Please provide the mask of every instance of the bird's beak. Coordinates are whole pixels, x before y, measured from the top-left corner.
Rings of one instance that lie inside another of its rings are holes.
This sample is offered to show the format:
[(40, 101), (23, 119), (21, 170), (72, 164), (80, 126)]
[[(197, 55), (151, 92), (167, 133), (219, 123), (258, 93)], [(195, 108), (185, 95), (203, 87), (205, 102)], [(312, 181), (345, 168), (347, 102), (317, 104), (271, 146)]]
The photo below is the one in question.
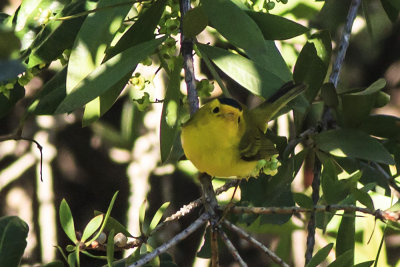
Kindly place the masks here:
[(235, 114), (232, 112), (227, 112), (229, 113), (224, 113), (223, 116), (225, 119), (230, 120), (235, 120)]

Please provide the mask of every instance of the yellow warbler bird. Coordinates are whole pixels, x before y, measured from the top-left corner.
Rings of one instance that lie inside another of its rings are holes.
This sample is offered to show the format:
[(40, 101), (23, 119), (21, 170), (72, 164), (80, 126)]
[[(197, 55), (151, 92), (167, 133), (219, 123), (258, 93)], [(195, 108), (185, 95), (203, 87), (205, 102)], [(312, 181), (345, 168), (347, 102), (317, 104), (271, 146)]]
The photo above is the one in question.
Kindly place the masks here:
[(248, 109), (245, 105), (238, 103), (235, 99), (225, 98), (215, 99), (202, 106), (182, 127), (181, 139), (184, 152), (186, 156), (196, 167), (201, 172), (205, 172), (211, 176), (241, 178), (247, 178), (253, 173), (257, 165), (258, 161), (263, 159), (267, 160), (278, 153), (273, 142), (266, 137), (267, 125), (268, 121), (272, 119), (282, 107), (305, 90), (306, 86), (301, 84), (296, 84), (289, 82), (284, 85), (270, 98), (253, 109)]

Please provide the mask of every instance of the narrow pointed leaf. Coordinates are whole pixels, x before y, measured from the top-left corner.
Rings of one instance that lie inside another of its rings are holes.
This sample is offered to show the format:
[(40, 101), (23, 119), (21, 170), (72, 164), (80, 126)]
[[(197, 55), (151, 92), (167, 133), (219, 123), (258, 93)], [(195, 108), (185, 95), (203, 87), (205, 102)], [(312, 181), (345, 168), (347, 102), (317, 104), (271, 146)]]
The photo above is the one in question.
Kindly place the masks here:
[(72, 92), (77, 85), (83, 82), (86, 76), (87, 76), (102, 63), (106, 49), (110, 44), (120, 27), (123, 20), (131, 8), (129, 4), (105, 8), (104, 7), (110, 6), (121, 3), (126, 3), (126, 0), (100, 0), (98, 3), (97, 8), (103, 8), (100, 12), (93, 13), (87, 16), (78, 33), (69, 59), (67, 79), (67, 91), (68, 93)]
[(74, 223), (71, 211), (69, 206), (65, 199), (64, 198), (61, 202), (59, 210), (60, 222), (63, 229), (65, 233), (70, 239), (73, 243), (77, 243), (77, 239), (76, 237)]
[(332, 249), (334, 244), (332, 243), (329, 244), (319, 250), (312, 258), (306, 266), (307, 267), (316, 267), (324, 261), (327, 257)]
[(87, 103), (107, 91), (125, 76), (133, 71), (137, 64), (151, 54), (155, 49), (165, 38), (157, 39), (142, 43), (123, 51), (99, 66), (93, 71), (80, 83), (74, 88), (60, 104), (54, 113), (60, 113), (71, 112)]
[(292, 38), (305, 33), (310, 30), (302, 25), (290, 20), (286, 19), (286, 18), (268, 13), (249, 11), (245, 12), (254, 20), (260, 29), (263, 35), (266, 40), (283, 40)]
[(88, 223), (83, 232), (82, 239), (81, 237), (81, 242), (84, 242), (98, 230), (103, 220), (103, 214), (102, 214), (95, 217)]
[(202, 54), (206, 54), (208, 58), (212, 60), (214, 64), (224, 72), (231, 78), (239, 84), (254, 94), (262, 97), (267, 98), (277, 91), (285, 82), (280, 78), (254, 62), (242, 56), (231, 53), (223, 49), (200, 44), (197, 44), (198, 47)]
[(179, 129), (178, 124), (179, 124), (180, 104), (180, 73), (182, 69), (183, 61), (182, 57), (177, 57), (174, 61), (174, 65), (169, 80), (163, 105), (160, 127), (160, 139), (161, 161), (164, 162), (168, 159)]
[[(229, 0), (202, 0), (203, 7), (206, 14), (212, 27), (216, 28), (220, 34), (236, 46), (244, 49), (250, 55), (265, 54), (264, 38), (261, 31), (255, 22), (241, 9)], [(220, 14), (229, 14), (229, 16), (224, 16)]]
[(154, 230), (160, 221), (166, 209), (169, 207), (170, 203), (171, 202), (166, 202), (159, 208), (153, 217), (153, 218), (150, 224), (149, 229), (150, 231)]

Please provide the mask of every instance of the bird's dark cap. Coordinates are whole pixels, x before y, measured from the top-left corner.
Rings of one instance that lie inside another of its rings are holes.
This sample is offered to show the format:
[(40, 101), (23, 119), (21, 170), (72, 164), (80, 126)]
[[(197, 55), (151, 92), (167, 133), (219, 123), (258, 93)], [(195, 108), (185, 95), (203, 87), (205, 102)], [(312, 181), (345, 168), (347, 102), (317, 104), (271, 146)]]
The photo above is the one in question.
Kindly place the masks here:
[(235, 100), (231, 98), (218, 98), (218, 99), (221, 104), (225, 104), (231, 106), (240, 110), (240, 111), (242, 110), (242, 106)]

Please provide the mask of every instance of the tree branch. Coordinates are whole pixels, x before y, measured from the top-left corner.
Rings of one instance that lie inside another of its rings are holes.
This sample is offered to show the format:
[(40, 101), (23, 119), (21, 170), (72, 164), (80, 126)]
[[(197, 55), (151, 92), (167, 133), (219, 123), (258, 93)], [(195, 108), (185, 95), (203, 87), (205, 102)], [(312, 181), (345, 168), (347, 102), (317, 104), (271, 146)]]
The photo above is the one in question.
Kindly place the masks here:
[(21, 135), (21, 130), (17, 130), (17, 132), (13, 134), (11, 134), (0, 136), (0, 142), (6, 141), (9, 140), (13, 140), (17, 141), (21, 140), (28, 141), (32, 143), (35, 143), (40, 153), (40, 159), (39, 170), (40, 180), (43, 181), (43, 177), (42, 173), (43, 167), (43, 148), (38, 141), (35, 140), (31, 138), (23, 137)]
[(247, 267), (247, 264), (244, 262), (239, 253), (227, 236), (226, 233), (221, 230), (218, 231), (218, 232), (221, 238), (224, 242), (230, 252), (234, 258), (239, 264), (242, 267)]
[[(318, 205), (313, 208), (306, 208), (294, 206), (292, 207), (244, 207), (238, 206), (230, 208), (230, 212), (238, 214), (244, 213), (253, 214), (294, 214), (303, 212), (307, 213), (316, 212), (333, 212), (342, 210), (345, 211), (354, 211), (363, 213), (371, 215), (378, 219), (382, 221), (387, 221), (400, 222), (400, 212), (384, 211), (377, 209), (378, 210), (373, 210), (366, 208), (359, 207), (352, 205), (335, 205)], [(221, 207), (222, 210), (225, 207)]]
[[(307, 263), (311, 260), (315, 243), (315, 230), (316, 226), (315, 219), (316, 221), (315, 215), (315, 211), (312, 211), (311, 214), (307, 228), (308, 232), (307, 239), (307, 246), (306, 250), (305, 259), (306, 263)], [(316, 206), (319, 200), (319, 192), (321, 173), (321, 163), (317, 157), (315, 155), (314, 168), (314, 172), (313, 170), (314, 175), (312, 185), (312, 199), (314, 206)]]
[(199, 106), (199, 102), (195, 84), (195, 80), (193, 60), (193, 40), (184, 37), (182, 28), (183, 24), (183, 18), (188, 10), (191, 8), (190, 4), (190, 0), (180, 0), (181, 18), (181, 51), (183, 58), (184, 62), (183, 66), (185, 73), (185, 82), (187, 87), (187, 91), (190, 110), (190, 115), (194, 114), (197, 110)]
[(223, 220), (223, 223), (227, 228), (236, 233), (241, 237), (245, 239), (250, 243), (254, 245), (268, 255), (274, 262), (280, 266), (285, 267), (289, 267), (289, 265), (287, 264), (272, 251), (256, 239), (242, 229), (238, 227), (230, 222), (226, 220)]
[(361, 0), (352, 0), (346, 20), (345, 26), (343, 30), (339, 46), (338, 54), (334, 63), (333, 66), (329, 81), (334, 84), (336, 88), (339, 80), (339, 75), (349, 44), (350, 37), (353, 24), (356, 17), (359, 6), (360, 6)]
[(129, 267), (134, 267), (141, 266), (147, 263), (157, 256), (158, 256), (165, 252), (170, 248), (174, 246), (197, 230), (198, 229), (209, 219), (209, 215), (207, 213), (203, 213), (200, 217), (185, 229), (174, 237), (155, 249), (151, 252), (147, 254), (142, 258), (134, 263), (128, 266)]

